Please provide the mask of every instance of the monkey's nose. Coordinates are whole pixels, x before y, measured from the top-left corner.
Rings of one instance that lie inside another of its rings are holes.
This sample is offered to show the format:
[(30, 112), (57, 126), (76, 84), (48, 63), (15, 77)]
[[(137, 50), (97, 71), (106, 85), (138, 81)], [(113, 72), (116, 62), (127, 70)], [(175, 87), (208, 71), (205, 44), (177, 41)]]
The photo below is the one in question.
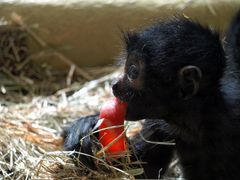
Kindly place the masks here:
[(113, 92), (114, 92), (118, 91), (119, 87), (119, 82), (117, 81), (113, 83), (112, 88)]

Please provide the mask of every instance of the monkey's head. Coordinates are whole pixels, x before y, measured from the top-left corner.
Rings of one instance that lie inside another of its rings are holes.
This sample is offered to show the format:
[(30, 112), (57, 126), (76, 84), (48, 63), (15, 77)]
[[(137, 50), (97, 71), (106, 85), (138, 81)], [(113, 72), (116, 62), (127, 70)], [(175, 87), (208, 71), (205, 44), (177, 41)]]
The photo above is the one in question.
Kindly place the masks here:
[(168, 118), (169, 114), (179, 110), (182, 106), (191, 105), (194, 99), (212, 95), (219, 89), (219, 81), (224, 71), (225, 65), (225, 58), (221, 43), (219, 39), (219, 35), (211, 30), (187, 19), (181, 18), (176, 18), (153, 25), (138, 33), (124, 33), (125, 51), (125, 63), (124, 74), (112, 88), (115, 96), (128, 103), (126, 120), (136, 120), (146, 118)]

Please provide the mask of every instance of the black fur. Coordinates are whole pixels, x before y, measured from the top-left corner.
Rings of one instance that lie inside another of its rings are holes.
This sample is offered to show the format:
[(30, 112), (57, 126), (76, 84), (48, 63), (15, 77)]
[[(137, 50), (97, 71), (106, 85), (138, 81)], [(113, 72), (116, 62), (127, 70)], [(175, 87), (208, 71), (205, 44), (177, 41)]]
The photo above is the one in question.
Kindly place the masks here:
[(232, 21), (230, 25), (226, 34), (226, 38), (224, 43), (226, 52), (228, 57), (228, 62), (232, 65), (233, 63), (233, 66), (230, 67), (236, 69), (234, 70), (239, 70), (240, 68), (240, 22), (240, 11), (239, 11), (232, 20)]
[[(147, 162), (142, 165), (145, 173), (142, 175), (137, 177), (137, 178), (141, 178), (156, 179), (160, 177), (162, 177), (168, 168), (168, 166), (172, 159), (174, 152), (175, 146), (173, 145), (162, 145), (157, 143), (160, 142), (169, 142), (173, 140), (173, 139), (170, 134), (166, 131), (167, 127), (165, 126), (168, 126), (165, 121), (161, 120), (147, 119), (143, 124), (143, 128), (140, 133), (131, 140), (131, 144), (134, 148), (133, 151), (135, 156), (143, 162)], [(134, 160), (134, 156), (132, 159)]]
[[(94, 114), (96, 115), (86, 116), (88, 117), (83, 117), (79, 119), (73, 123), (67, 128), (66, 128), (62, 134), (62, 135), (64, 139), (64, 149), (68, 151), (74, 151), (72, 150), (78, 151), (91, 155), (93, 155), (92, 148), (98, 143), (93, 142), (97, 139), (91, 134), (92, 130), (97, 122), (99, 118), (99, 114)], [(95, 169), (95, 165), (91, 157), (83, 155), (76, 154), (75, 156), (79, 156), (79, 157), (84, 164), (88, 167), (92, 169)], [(84, 138), (83, 140), (81, 139)]]
[[(184, 176), (188, 180), (237, 180), (240, 176), (240, 172), (237, 167), (240, 163), (240, 145), (239, 141), (240, 137), (240, 83), (238, 71), (239, 65), (240, 13), (238, 13), (231, 24), (227, 36), (224, 46), (225, 52), (219, 39), (219, 34), (188, 19), (182, 18), (175, 18), (153, 25), (138, 33), (125, 34), (126, 59), (124, 76), (113, 86), (113, 92), (115, 96), (128, 103), (126, 120), (135, 120), (147, 118), (142, 133), (152, 140), (158, 141), (168, 140), (175, 137), (176, 145), (175, 149), (180, 160)], [(144, 167), (148, 178), (157, 178), (160, 167), (165, 170), (172, 156), (174, 148), (158, 145), (149, 144), (136, 137), (133, 142), (137, 156), (148, 163)], [(68, 150), (79, 149), (78, 141), (78, 137), (82, 137), (88, 127), (91, 131), (92, 126), (90, 122), (83, 122), (81, 127), (78, 122), (73, 124), (67, 132), (66, 137), (66, 146)], [(85, 152), (90, 152), (91, 146), (84, 146)], [(77, 134), (73, 133), (75, 128), (78, 132)], [(88, 144), (91, 144), (91, 139), (88, 139)], [(133, 69), (135, 74), (132, 77)]]

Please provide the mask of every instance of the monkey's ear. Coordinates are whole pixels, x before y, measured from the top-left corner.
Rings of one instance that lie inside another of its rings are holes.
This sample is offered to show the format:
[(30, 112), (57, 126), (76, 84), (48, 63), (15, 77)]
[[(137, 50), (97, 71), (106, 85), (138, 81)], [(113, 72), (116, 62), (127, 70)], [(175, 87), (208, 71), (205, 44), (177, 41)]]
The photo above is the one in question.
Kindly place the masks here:
[(180, 69), (179, 73), (178, 77), (179, 75), (180, 92), (180, 96), (185, 99), (189, 99), (194, 96), (197, 92), (199, 88), (199, 84), (202, 77), (202, 73), (200, 69), (198, 67), (189, 65), (190, 66), (186, 66)]

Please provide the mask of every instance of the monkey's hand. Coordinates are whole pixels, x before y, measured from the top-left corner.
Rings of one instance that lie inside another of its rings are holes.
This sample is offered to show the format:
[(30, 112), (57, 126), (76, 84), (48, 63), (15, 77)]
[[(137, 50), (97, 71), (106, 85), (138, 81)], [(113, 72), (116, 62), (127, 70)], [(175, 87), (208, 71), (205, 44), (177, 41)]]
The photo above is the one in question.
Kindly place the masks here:
[(98, 134), (96, 133), (93, 134), (93, 130), (98, 121), (99, 117), (99, 114), (83, 117), (72, 123), (69, 127), (65, 129), (63, 133), (64, 143), (64, 149), (68, 151), (74, 151), (75, 149), (76, 153), (74, 155), (79, 158), (81, 162), (89, 168), (94, 169), (96, 168), (95, 164), (92, 157), (94, 153), (93, 152), (98, 146), (99, 145), (98, 138)]

